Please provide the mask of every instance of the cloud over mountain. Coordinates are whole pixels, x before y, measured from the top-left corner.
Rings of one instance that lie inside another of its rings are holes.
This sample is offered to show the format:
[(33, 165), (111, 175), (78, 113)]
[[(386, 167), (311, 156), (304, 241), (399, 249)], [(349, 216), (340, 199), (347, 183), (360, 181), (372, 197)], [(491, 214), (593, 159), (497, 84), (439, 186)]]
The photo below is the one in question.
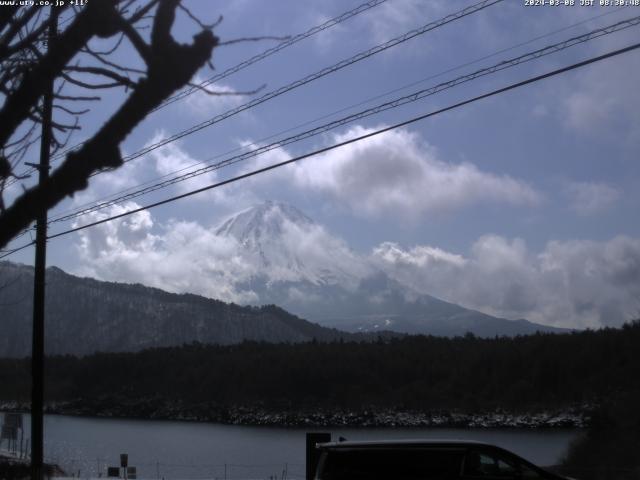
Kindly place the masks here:
[(107, 280), (138, 282), (176, 292), (190, 292), (237, 303), (277, 303), (295, 311), (328, 311), (327, 298), (348, 308), (349, 303), (359, 303), (371, 315), (377, 305), (397, 305), (414, 302), (422, 295), (430, 295), (493, 315), (515, 319), (523, 317), (540, 323), (569, 327), (595, 327), (620, 324), (636, 316), (640, 310), (640, 240), (622, 236), (604, 242), (580, 241), (552, 241), (539, 253), (531, 252), (523, 240), (486, 234), (476, 241), (467, 256), (426, 245), (406, 249), (392, 242), (384, 242), (367, 255), (354, 252), (341, 240), (291, 206), (273, 202), (268, 202), (238, 213), (216, 228), (205, 228), (193, 222), (172, 221), (160, 225), (146, 212), (80, 232), (78, 247), (84, 265), (77, 273)]
[[(305, 281), (314, 284), (338, 284), (347, 289), (355, 288), (360, 279), (371, 273), (371, 268), (348, 248), (343, 241), (331, 235), (322, 227), (288, 205), (269, 202), (238, 213), (215, 229), (207, 229), (194, 222), (171, 221), (163, 225), (155, 225), (149, 212), (142, 212), (82, 231), (77, 247), (82, 259), (83, 266), (77, 273), (107, 280), (137, 282), (175, 292), (189, 292), (240, 303), (272, 302), (260, 298), (250, 285), (255, 276), (263, 276), (268, 283)], [(114, 207), (102, 212), (90, 214), (84, 221), (89, 222), (139, 207), (136, 203), (130, 202), (124, 207)]]
[(486, 235), (477, 240), (472, 247), (469, 258), (422, 246), (406, 249), (392, 243), (386, 243), (375, 249), (372, 256), (375, 264), (401, 283), (410, 285), (422, 292), (491, 314), (514, 318), (523, 317), (536, 322), (573, 327), (588, 327), (615, 326), (637, 317), (640, 310), (640, 240), (622, 236), (604, 242), (582, 241), (549, 242), (544, 250), (537, 254), (530, 251), (522, 239), (509, 240), (500, 236)]

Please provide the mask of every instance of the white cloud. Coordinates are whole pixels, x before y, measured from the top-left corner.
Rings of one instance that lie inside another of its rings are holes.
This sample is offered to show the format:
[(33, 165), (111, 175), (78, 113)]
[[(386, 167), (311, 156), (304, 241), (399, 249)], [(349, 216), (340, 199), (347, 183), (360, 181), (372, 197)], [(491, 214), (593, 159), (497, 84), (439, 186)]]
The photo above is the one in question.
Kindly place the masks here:
[[(151, 151), (148, 155), (143, 158), (126, 163), (121, 167), (113, 171), (101, 173), (91, 179), (90, 188), (76, 194), (73, 200), (73, 206), (78, 207), (92, 202), (108, 200), (128, 193), (140, 190), (186, 173), (192, 172), (203, 167), (205, 163), (191, 156), (183, 147), (181, 141), (176, 141)], [(214, 170), (175, 183), (163, 189), (165, 196), (184, 193), (210, 185), (219, 181), (218, 173)], [(191, 200), (208, 201), (214, 199), (224, 204), (229, 203), (224, 191), (216, 189), (190, 198)], [(158, 143), (170, 136), (165, 130), (159, 130), (146, 142), (145, 147)], [(143, 195), (137, 199), (144, 199)], [(144, 203), (144, 200), (136, 200)]]
[[(124, 192), (137, 186), (144, 179), (148, 178), (149, 174), (148, 167), (139, 161), (131, 161), (116, 169), (102, 172), (90, 178), (89, 188), (75, 193), (71, 203), (71, 208), (77, 208), (86, 204), (104, 201), (119, 195)], [(128, 155), (124, 151), (123, 156)]]
[[(154, 225), (151, 215), (148, 211), (142, 211), (131, 215), (82, 230), (79, 248), (84, 258), (98, 258), (115, 254), (119, 252), (127, 255), (135, 250), (151, 249), (155, 241), (154, 237), (150, 232)], [(91, 213), (75, 220), (72, 226), (76, 228), (139, 208), (141, 206), (133, 202), (128, 202), (123, 205), (115, 205), (101, 211)]]
[[(481, 203), (490, 202), (519, 206), (533, 206), (541, 203), (542, 195), (525, 183), (508, 176), (484, 172), (471, 163), (450, 163), (440, 160), (433, 148), (421, 140), (419, 136), (406, 130), (396, 130), (357, 142), (304, 161), (281, 172), (280, 181), (288, 178), (290, 183), (305, 191), (314, 191), (326, 194), (347, 205), (356, 213), (367, 216), (377, 216), (387, 214), (415, 217), (427, 213), (437, 213), (455, 210)], [(332, 136), (331, 143), (337, 143), (374, 131), (356, 125), (345, 133)]]
[(433, 269), (442, 266), (447, 268), (451, 266), (456, 267), (462, 267), (468, 262), (463, 256), (445, 251), (437, 247), (423, 246), (417, 246), (409, 250), (405, 251), (397, 244), (393, 242), (384, 242), (374, 249), (374, 257), (390, 264), (404, 265), (413, 267)]
[[(73, 208), (96, 202), (107, 201), (127, 193), (137, 191), (149, 186), (203, 166), (201, 162), (184, 150), (181, 141), (176, 141), (151, 151), (148, 155), (126, 163), (121, 167), (112, 171), (107, 171), (95, 176), (90, 179), (90, 187), (75, 194), (72, 203)], [(175, 183), (172, 189), (173, 193), (184, 193), (216, 182), (218, 178), (215, 170), (182, 182)], [(145, 144), (145, 148), (171, 136), (163, 129), (157, 131)], [(223, 198), (222, 192), (216, 192), (219, 199)], [(203, 197), (210, 199), (211, 195)], [(123, 152), (125, 158), (127, 153)]]
[[(392, 215), (412, 219), (427, 214), (439, 214), (454, 211), (482, 203), (491, 203), (530, 207), (540, 204), (543, 198), (542, 194), (524, 182), (506, 175), (498, 175), (483, 171), (471, 163), (448, 163), (438, 158), (435, 149), (421, 139), (418, 134), (403, 129), (385, 133), (267, 173), (190, 198), (200, 201), (216, 201), (222, 209), (233, 209), (256, 202), (256, 196), (270, 197), (286, 190), (295, 193), (315, 194), (332, 198), (361, 216), (376, 217)], [(147, 163), (143, 169), (140, 162), (130, 162), (117, 171), (96, 177), (97, 181), (91, 189), (79, 195), (78, 203), (92, 200), (100, 196), (100, 192), (113, 192), (138, 185), (143, 177), (145, 181), (171, 177), (200, 168), (204, 165), (184, 150), (180, 142), (173, 142), (150, 152), (149, 156), (154, 162), (156, 177), (150, 178)], [(241, 165), (240, 174), (290, 159), (292, 155), (284, 148), (276, 148)], [(183, 193), (219, 182), (222, 170), (214, 170), (177, 183), (172, 187), (176, 193)], [(334, 144), (374, 131), (360, 126), (354, 126), (342, 134), (333, 134), (327, 137), (327, 144)], [(146, 144), (153, 144), (167, 137), (167, 133), (160, 130)], [(240, 144), (245, 147), (251, 142), (245, 141)]]
[[(282, 177), (274, 176), (272, 171), (263, 174), (202, 192), (183, 200), (202, 203), (215, 202), (217, 212), (235, 213), (243, 208), (260, 203), (261, 199), (276, 196), (283, 190), (283, 186), (274, 184), (273, 180)], [(175, 193), (185, 193), (215, 184), (239, 174), (247, 173), (253, 170), (286, 160), (292, 157), (283, 148), (276, 148), (250, 160), (246, 163), (238, 163), (239, 169), (235, 169), (233, 164), (199, 174), (188, 179), (174, 184)], [(150, 155), (155, 161), (155, 170), (162, 177), (171, 178), (181, 174), (197, 171), (207, 166), (212, 166), (225, 158), (199, 160), (190, 155), (183, 147), (180, 141), (171, 143), (153, 151)], [(238, 144), (241, 152), (248, 152), (258, 147), (249, 140), (238, 140)], [(160, 131), (149, 141), (150, 145), (167, 136), (166, 132)]]
[[(113, 221), (79, 232), (79, 241), (76, 245), (79, 251), (82, 267), (77, 270), (78, 274), (114, 281), (137, 282), (174, 292), (189, 292), (230, 301), (245, 303), (256, 299), (252, 290), (237, 290), (234, 283), (245, 281), (254, 273), (254, 268), (238, 255), (239, 249), (237, 243), (231, 239), (221, 237), (193, 222), (171, 221), (164, 225), (156, 224), (147, 210), (125, 218)], [(75, 226), (136, 208), (137, 204), (130, 202), (125, 207), (115, 206), (103, 212), (87, 215), (82, 222), (77, 222)]]
[(468, 258), (424, 246), (404, 250), (396, 244), (383, 244), (372, 252), (372, 261), (394, 278), (421, 291), (490, 314), (512, 318), (524, 318), (541, 323), (575, 327), (615, 326), (640, 315), (640, 240), (621, 236), (605, 242), (582, 241), (550, 242), (541, 253), (535, 254), (529, 251), (522, 239), (509, 240), (498, 236), (486, 235), (476, 241)]
[(604, 183), (586, 182), (569, 182), (565, 188), (565, 192), (569, 197), (570, 201), (569, 206), (572, 210), (582, 216), (589, 216), (604, 212), (610, 208), (620, 197), (620, 192), (616, 189)]
[[(149, 152), (149, 157), (154, 163), (156, 176), (151, 179), (153, 184), (161, 182), (187, 174), (198, 172), (205, 167), (214, 165), (214, 161), (207, 159), (199, 160), (187, 152), (180, 141), (175, 141)], [(215, 202), (219, 209), (226, 209), (231, 208), (236, 209), (240, 206), (252, 203), (255, 199), (252, 193), (240, 188), (225, 187), (207, 190), (196, 195), (188, 197), (180, 201), (203, 202)], [(203, 172), (172, 184), (169, 188), (172, 194), (179, 194), (186, 193), (212, 185), (221, 181), (225, 176), (220, 174), (225, 170), (214, 170)], [(147, 142), (147, 146), (154, 144), (168, 137), (168, 132), (160, 130)], [(167, 190), (163, 190), (168, 197)]]
[[(75, 194), (70, 202), (62, 205), (54, 214), (63, 215), (75, 210), (111, 200), (187, 173), (199, 170), (207, 165), (207, 161), (201, 161), (193, 156), (183, 148), (182, 142), (176, 141), (155, 149), (143, 158), (128, 162), (116, 170), (104, 172), (91, 178), (90, 187)], [(202, 206), (215, 201), (217, 215), (222, 215), (226, 212), (235, 212), (240, 208), (260, 202), (254, 192), (242, 185), (234, 184), (205, 191), (181, 200), (181, 202), (197, 202)], [(220, 174), (225, 170), (212, 170), (175, 183), (160, 190), (163, 199), (176, 194), (185, 193), (220, 182), (225, 176)], [(152, 145), (170, 136), (163, 130), (158, 130), (144, 145)], [(130, 204), (126, 202), (104, 209), (99, 212), (120, 212), (123, 207)], [(149, 203), (148, 196), (144, 195), (134, 199), (142, 205)], [(279, 158), (277, 151), (265, 156), (266, 160)], [(98, 218), (105, 218), (102, 214)]]
[[(187, 173), (204, 166), (204, 164), (195, 159), (184, 150), (179, 142), (173, 142), (152, 151), (149, 155), (155, 162), (155, 168), (157, 173), (162, 177), (168, 178)], [(194, 177), (188, 180), (176, 183), (176, 187), (179, 192), (183, 193), (209, 185), (217, 181), (218, 177), (215, 171), (211, 171)], [(162, 130), (156, 133), (146, 146), (155, 144), (170, 136), (166, 131)]]

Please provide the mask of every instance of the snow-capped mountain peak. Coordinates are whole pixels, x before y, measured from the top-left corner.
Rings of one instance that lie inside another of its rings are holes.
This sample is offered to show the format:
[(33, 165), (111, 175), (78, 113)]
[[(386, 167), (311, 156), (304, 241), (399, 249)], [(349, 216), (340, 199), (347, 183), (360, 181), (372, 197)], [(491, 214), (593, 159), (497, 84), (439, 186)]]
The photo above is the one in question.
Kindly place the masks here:
[(244, 254), (252, 258), (251, 263), (259, 267), (259, 271), (268, 278), (271, 283), (280, 281), (291, 282), (306, 281), (316, 285), (329, 284), (348, 284), (353, 285), (362, 274), (362, 260), (350, 251), (343, 241), (331, 235), (323, 228), (293, 206), (281, 202), (268, 201), (237, 213), (222, 223), (215, 231), (216, 235), (235, 239), (242, 247)]
[(281, 237), (285, 232), (287, 227), (292, 225), (303, 229), (316, 225), (311, 219), (291, 205), (272, 201), (267, 201), (261, 204), (253, 206), (234, 215), (217, 228), (215, 234), (222, 236), (233, 237), (247, 247), (257, 246), (269, 239)]

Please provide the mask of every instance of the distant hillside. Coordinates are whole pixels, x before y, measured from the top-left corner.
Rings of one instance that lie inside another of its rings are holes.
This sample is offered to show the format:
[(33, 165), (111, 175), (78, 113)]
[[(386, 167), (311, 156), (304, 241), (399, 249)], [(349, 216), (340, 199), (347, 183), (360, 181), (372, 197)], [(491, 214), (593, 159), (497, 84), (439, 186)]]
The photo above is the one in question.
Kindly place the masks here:
[[(276, 306), (241, 306), (191, 294), (176, 294), (138, 284), (113, 283), (72, 276), (55, 267), (47, 269), (46, 326), (46, 350), (48, 354), (65, 354), (84, 355), (96, 352), (115, 352), (136, 351), (153, 347), (176, 346), (194, 342), (225, 345), (250, 340), (276, 343), (291, 342), (346, 340), (370, 340), (402, 334), (428, 334), (440, 336), (461, 336), (468, 332), (480, 337), (531, 334), (537, 331), (560, 332), (565, 331), (531, 323), (524, 320), (514, 321), (493, 317), (424, 295), (408, 301), (400, 285), (382, 273), (371, 275), (359, 283), (358, 288), (347, 291), (337, 284), (322, 280), (314, 284), (304, 279), (294, 282), (263, 282), (256, 277), (253, 287), (263, 297), (290, 306), (288, 291), (293, 287), (324, 300), (315, 304), (315, 317), (324, 318), (324, 326), (304, 320)], [(0, 261), (0, 357), (20, 357), (29, 355), (31, 350), (33, 267)], [(375, 295), (378, 301), (373, 304), (368, 300)]]
[[(138, 351), (147, 348), (179, 345), (195, 342), (217, 344), (233, 344), (248, 340), (271, 342), (303, 342), (312, 340), (325, 341), (363, 337), (319, 326), (292, 315), (277, 306), (244, 307), (190, 294), (174, 294), (140, 285), (105, 282), (70, 275), (53, 266), (47, 270), (46, 323), (46, 351), (50, 354), (67, 354), (84, 355), (100, 351), (105, 352)], [(0, 312), (0, 357), (20, 357), (29, 355), (31, 350), (33, 267), (4, 262), (0, 262)]]

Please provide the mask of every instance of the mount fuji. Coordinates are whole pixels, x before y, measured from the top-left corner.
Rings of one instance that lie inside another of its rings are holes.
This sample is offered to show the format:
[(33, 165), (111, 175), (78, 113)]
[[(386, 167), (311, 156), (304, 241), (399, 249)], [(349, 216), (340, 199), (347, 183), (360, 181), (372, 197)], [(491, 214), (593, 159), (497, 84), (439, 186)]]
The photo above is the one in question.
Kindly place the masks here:
[(234, 284), (237, 290), (252, 293), (255, 304), (275, 304), (298, 316), (319, 324), (344, 330), (365, 332), (388, 330), (402, 333), (447, 336), (463, 335), (468, 332), (484, 337), (507, 335), (531, 334), (537, 331), (561, 332), (565, 330), (533, 323), (526, 320), (507, 320), (462, 307), (419, 292), (413, 286), (396, 280), (375, 265), (369, 257), (353, 252), (344, 241), (332, 235), (322, 226), (291, 205), (268, 201), (237, 213), (214, 230), (217, 236), (237, 242), (239, 257), (252, 267), (253, 275)]
[[(120, 283), (70, 275), (55, 267), (47, 268), (47, 353), (85, 355), (98, 351), (109, 352), (137, 351), (148, 348), (171, 346), (194, 342), (225, 345), (249, 340), (271, 342), (335, 341), (339, 339), (361, 341), (401, 334), (428, 334), (442, 336), (460, 336), (469, 332), (481, 337), (567, 331), (520, 320), (514, 321), (495, 317), (429, 296), (412, 285), (380, 267), (373, 257), (356, 253), (344, 242), (292, 206), (274, 202), (266, 202), (238, 213), (194, 241), (214, 243), (211, 257), (196, 256), (194, 262), (200, 269), (187, 287), (169, 288), (159, 285)], [(0, 357), (21, 357), (29, 354), (32, 303), (33, 267), (0, 261)], [(153, 272), (146, 279), (159, 277), (151, 264), (143, 261), (142, 268)], [(249, 299), (244, 307), (228, 302), (237, 298)], [(165, 267), (169, 273), (180, 266), (175, 264)]]

